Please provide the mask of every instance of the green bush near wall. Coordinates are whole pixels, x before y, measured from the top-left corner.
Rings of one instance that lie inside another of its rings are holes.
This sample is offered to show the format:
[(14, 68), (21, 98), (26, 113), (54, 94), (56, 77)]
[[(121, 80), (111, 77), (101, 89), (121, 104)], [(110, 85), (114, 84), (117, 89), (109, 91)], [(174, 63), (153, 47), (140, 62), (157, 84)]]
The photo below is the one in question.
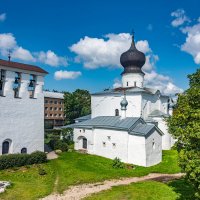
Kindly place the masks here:
[(14, 154), (4, 155), (0, 156), (0, 170), (6, 169), (14, 167), (18, 167), (26, 165), (38, 164), (43, 163), (47, 161), (47, 157), (45, 153), (43, 152), (37, 151), (30, 154)]

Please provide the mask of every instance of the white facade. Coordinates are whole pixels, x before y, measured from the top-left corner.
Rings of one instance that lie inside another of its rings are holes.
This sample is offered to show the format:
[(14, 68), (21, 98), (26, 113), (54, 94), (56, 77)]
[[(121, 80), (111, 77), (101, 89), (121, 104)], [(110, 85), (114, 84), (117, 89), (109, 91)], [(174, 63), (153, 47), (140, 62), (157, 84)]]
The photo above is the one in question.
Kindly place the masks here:
[[(151, 120), (158, 124), (158, 126), (164, 134), (163, 139), (163, 143), (162, 150), (169, 150), (174, 144), (174, 140), (168, 132), (168, 128), (166, 122), (165, 117), (170, 114), (170, 110), (168, 108), (168, 102), (169, 96), (164, 96), (158, 91), (151, 90), (151, 92), (147, 92), (145, 88), (135, 88), (129, 89), (126, 90), (126, 98), (128, 102), (126, 113), (126, 117), (141, 117), (145, 120), (149, 121), (150, 115), (153, 111), (157, 110), (163, 113), (166, 116), (152, 117), (151, 116)], [(92, 95), (91, 102), (92, 118), (99, 116), (115, 116), (117, 110), (119, 111), (119, 115), (122, 115), (120, 107), (120, 103), (124, 95), (122, 90), (121, 92), (117, 92), (99, 93)]]
[[(106, 129), (97, 129), (99, 128), (92, 129), (88, 129), (74, 128), (74, 135), (75, 149), (78, 150), (83, 149), (87, 149), (88, 153), (97, 155), (112, 159), (116, 158), (116, 157), (120, 158), (123, 162), (148, 167), (159, 163), (162, 159), (162, 138), (160, 134), (156, 130), (147, 137), (142, 136), (130, 135), (127, 131), (123, 131)], [(84, 148), (83, 139), (86, 139), (87, 147)]]
[(74, 128), (74, 135), (75, 149), (78, 150), (84, 149), (89, 153), (113, 159), (117, 157), (121, 159), (124, 162), (148, 167), (159, 163), (162, 159), (162, 149), (170, 149), (174, 143), (174, 140), (168, 132), (168, 128), (166, 123), (166, 119), (171, 113), (169, 109), (169, 97), (161, 94), (159, 90), (144, 87), (144, 74), (141, 69), (145, 62), (145, 55), (136, 49), (133, 34), (131, 48), (120, 56), (120, 62), (124, 68), (122, 75), (122, 87), (103, 91), (103, 92), (92, 94), (91, 99), (91, 119), (76, 123), (70, 127)]
[[(4, 74), (3, 86), (1, 91), (0, 102), (0, 122), (1, 120), (0, 129), (0, 155), (6, 150), (3, 148), (8, 148), (6, 153), (20, 153), (23, 151), (29, 153), (31, 153), (37, 150), (44, 151), (44, 98), (43, 91), (44, 79), (45, 73), (30, 71), (22, 69), (9, 67), (0, 65), (0, 70), (4, 70), (5, 76)], [(18, 95), (14, 97), (14, 92), (13, 87), (15, 80), (16, 72), (20, 75)], [(32, 92), (28, 91), (30, 83), (30, 78), (33, 74), (35, 78), (33, 90)], [(30, 93), (33, 95), (30, 97)]]
[(127, 87), (138, 87), (142, 88), (143, 86), (144, 78), (144, 74), (140, 73), (126, 73), (122, 75), (122, 87), (126, 88)]

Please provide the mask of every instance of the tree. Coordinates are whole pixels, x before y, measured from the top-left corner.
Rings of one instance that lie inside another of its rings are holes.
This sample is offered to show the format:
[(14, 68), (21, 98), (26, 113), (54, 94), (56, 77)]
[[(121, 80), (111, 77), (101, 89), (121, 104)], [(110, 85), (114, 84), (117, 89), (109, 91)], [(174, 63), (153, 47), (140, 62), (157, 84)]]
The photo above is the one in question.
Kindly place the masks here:
[(188, 75), (189, 81), (189, 88), (183, 94), (179, 94), (177, 104), (174, 110), (173, 115), (168, 121), (170, 133), (177, 139), (177, 149), (179, 153), (179, 164), (180, 166), (186, 174), (186, 178), (192, 183), (196, 190), (195, 197), (200, 200), (200, 70), (199, 68), (195, 74)]
[(91, 98), (90, 93), (86, 90), (82, 90), (78, 89), (72, 93), (66, 92), (64, 94), (64, 110), (66, 118), (66, 124), (69, 124), (74, 123), (74, 119), (82, 116), (87, 115), (91, 113)]

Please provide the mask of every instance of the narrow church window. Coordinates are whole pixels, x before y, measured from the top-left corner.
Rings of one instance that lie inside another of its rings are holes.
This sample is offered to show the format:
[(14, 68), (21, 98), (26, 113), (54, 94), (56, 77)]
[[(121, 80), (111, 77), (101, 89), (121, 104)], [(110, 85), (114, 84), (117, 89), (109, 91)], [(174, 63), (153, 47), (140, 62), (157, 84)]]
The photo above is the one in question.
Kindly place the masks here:
[(128, 83), (127, 81), (127, 85), (128, 87)]
[(8, 154), (10, 150), (11, 140), (5, 140), (2, 144), (2, 154)]
[(5, 76), (5, 70), (2, 70), (1, 68), (0, 73), (0, 96), (3, 96), (4, 94), (4, 90)]
[(81, 130), (80, 131), (81, 133)]
[(14, 98), (19, 98), (19, 91), (21, 83), (21, 74), (18, 72), (16, 72), (15, 75), (15, 80), (13, 84), (14, 96)]
[(119, 116), (119, 110), (117, 109), (115, 109), (115, 116)]
[(134, 82), (134, 87), (136, 87), (136, 82)]
[(152, 148), (155, 149), (155, 144), (154, 139), (152, 143)]

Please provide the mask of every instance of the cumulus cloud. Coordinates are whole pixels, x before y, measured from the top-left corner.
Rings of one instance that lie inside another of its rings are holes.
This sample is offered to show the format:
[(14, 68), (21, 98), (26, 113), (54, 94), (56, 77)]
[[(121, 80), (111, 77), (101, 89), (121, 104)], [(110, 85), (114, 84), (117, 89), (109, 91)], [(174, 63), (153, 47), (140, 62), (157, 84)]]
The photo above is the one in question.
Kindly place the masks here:
[(151, 73), (146, 73), (145, 76), (145, 80), (144, 84), (147, 88), (148, 87), (160, 90), (163, 93), (169, 95), (169, 94), (182, 93), (183, 91), (182, 89), (176, 86), (173, 82), (170, 77), (160, 74), (159, 74), (153, 70), (153, 71), (149, 72)]
[(122, 86), (122, 84), (121, 79), (120, 81), (117, 77), (115, 80), (114, 78), (113, 88), (117, 88)]
[(0, 13), (0, 22), (2, 22), (6, 20), (6, 13), (2, 13), (1, 15)]
[(200, 24), (198, 21), (198, 23), (192, 26), (181, 29), (183, 33), (187, 35), (185, 43), (181, 45), (181, 50), (186, 52), (192, 55), (196, 64), (200, 64)]
[[(72, 45), (70, 48), (71, 51), (77, 54), (76, 58), (75, 56), (75, 61), (83, 63), (84, 67), (90, 69), (95, 69), (101, 67), (110, 67), (117, 68), (121, 67), (120, 62), (120, 55), (128, 49), (130, 48), (131, 39), (131, 35), (128, 33), (121, 33), (119, 34), (108, 34), (106, 35), (102, 38), (93, 38), (86, 36), (78, 42)], [(152, 53), (147, 40), (141, 40), (136, 43), (136, 47), (141, 51), (148, 55), (149, 55), (149, 59), (154, 56)], [(148, 64), (144, 65), (144, 69), (149, 70), (152, 66)]]
[(57, 71), (54, 73), (54, 77), (56, 80), (69, 79), (75, 79), (82, 75), (83, 74), (79, 71), (65, 71), (59, 70), (61, 71)]
[[(188, 53), (193, 56), (194, 61), (196, 64), (200, 64), (200, 16), (197, 20), (193, 20), (193, 25), (188, 26), (190, 25), (183, 26), (180, 28), (179, 29), (182, 33), (186, 35), (186, 37), (185, 41), (181, 46), (180, 44), (180, 49), (183, 51)], [(179, 9), (179, 12), (183, 14), (186, 13), (183, 10)], [(178, 46), (179, 48), (179, 45)]]
[(21, 47), (17, 47), (13, 50), (12, 54), (12, 58), (15, 58), (26, 61), (33, 61), (34, 63), (35, 59), (32, 55), (30, 51), (25, 49)]
[(177, 10), (171, 13), (171, 15), (174, 19), (171, 23), (171, 24), (173, 27), (177, 27), (182, 25), (186, 22), (190, 22), (190, 20), (186, 15), (184, 10), (182, 9), (177, 9)]
[(42, 51), (36, 54), (38, 56), (38, 60), (41, 62), (51, 66), (60, 66), (58, 65), (66, 66), (67, 64), (67, 60), (66, 58), (57, 56), (53, 51), (49, 50), (46, 52), (44, 52)]
[(2, 33), (4, 34), (0, 34), (0, 48), (1, 50), (6, 49), (11, 49), (15, 47), (17, 43), (16, 42), (15, 37), (10, 33)]
[(13, 34), (9, 33), (4, 33), (0, 34), (0, 54), (3, 56), (7, 56), (9, 50), (11, 50), (11, 57), (14, 58), (22, 60), (22, 61), (39, 62), (52, 66), (56, 67), (57, 66), (65, 66), (69, 63), (67, 63), (67, 58), (56, 55), (53, 51), (49, 50), (46, 52), (42, 51), (38, 52), (32, 52), (20, 46), (18, 46), (17, 42)]

